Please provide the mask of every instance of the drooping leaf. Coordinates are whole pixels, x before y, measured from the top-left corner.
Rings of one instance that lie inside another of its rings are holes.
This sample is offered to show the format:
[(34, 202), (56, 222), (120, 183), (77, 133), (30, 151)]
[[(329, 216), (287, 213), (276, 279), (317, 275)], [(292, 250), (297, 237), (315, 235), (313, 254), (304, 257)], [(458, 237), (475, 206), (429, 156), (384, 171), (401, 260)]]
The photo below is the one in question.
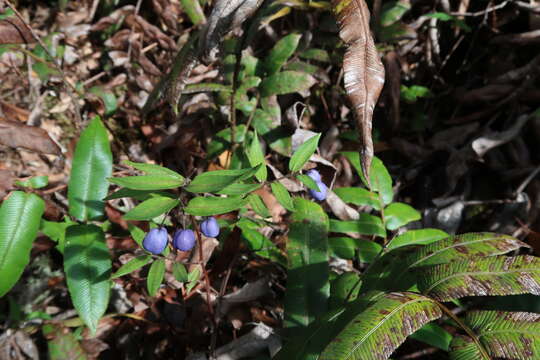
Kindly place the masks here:
[(74, 306), (81, 318), (93, 334), (96, 332), (99, 320), (106, 311), (109, 300), (110, 291), (111, 261), (109, 252), (105, 242), (105, 236), (101, 228), (94, 225), (74, 225), (67, 228), (66, 235), (66, 243), (64, 251), (64, 266), (68, 288)]
[(264, 60), (263, 65), (263, 69), (270, 75), (275, 73), (280, 70), (280, 69), (293, 54), (298, 46), (300, 39), (303, 35), (294, 33), (286, 36), (279, 40), (271, 50), (268, 56)]
[(188, 275), (187, 271), (185, 267), (182, 263), (175, 262), (173, 265), (173, 270), (172, 268), (173, 275), (177, 281), (183, 282), (187, 282), (188, 280)]
[(184, 180), (179, 178), (166, 175), (145, 175), (141, 176), (131, 176), (115, 178), (107, 178), (108, 181), (117, 185), (122, 186), (129, 189), (138, 190), (157, 190), (172, 189), (180, 187), (184, 185)]
[(448, 301), (468, 296), (480, 296), (513, 295), (528, 293), (540, 296), (540, 259), (532, 256), (518, 256), (514, 257), (498, 256), (451, 263), (422, 268), (418, 275), (418, 286), (421, 292), (440, 301)]
[(172, 177), (182, 181), (184, 180), (184, 177), (176, 172), (165, 167), (159, 165), (147, 163), (139, 163), (128, 161), (124, 161), (124, 164), (128, 165), (136, 169), (144, 172), (148, 175), (163, 175)]
[(375, 235), (385, 237), (386, 233), (385, 229), (380, 218), (369, 214), (361, 213), (358, 220), (344, 221), (332, 219), (330, 221), (330, 232), (347, 233), (354, 233), (366, 235)]
[(185, 210), (186, 213), (197, 216), (208, 216), (222, 214), (239, 209), (247, 204), (248, 200), (244, 198), (234, 197), (223, 198), (219, 197), (197, 197), (190, 200)]
[(386, 225), (387, 230), (396, 230), (410, 222), (420, 220), (422, 215), (415, 209), (409, 205), (402, 203), (391, 203), (384, 211)]
[(217, 192), (236, 182), (244, 180), (256, 174), (262, 164), (260, 164), (252, 168), (237, 170), (226, 170), (208, 171), (197, 176), (186, 188), (184, 189), (193, 193)]
[(287, 246), (288, 262), (288, 283), (285, 298), (285, 327), (307, 326), (314, 320), (316, 316), (321, 315), (327, 310), (327, 302), (329, 295), (329, 273), (327, 237), (329, 226), (328, 216), (318, 204), (301, 198), (294, 198), (294, 208)]
[[(392, 179), (388, 171), (381, 160), (375, 156), (371, 163), (370, 178), (371, 190), (379, 193), (384, 205), (388, 205), (392, 202), (393, 196)], [(363, 172), (359, 154), (356, 152), (341, 152), (351, 163), (361, 178), (362, 182), (368, 187), (367, 181)]]
[(316, 151), (321, 134), (316, 134), (318, 135), (313, 136), (306, 141), (301, 145), (298, 148), (291, 157), (289, 163), (289, 170), (292, 172), (300, 171), (304, 165), (309, 159), (314, 152)]
[[(532, 360), (540, 358), (540, 314), (520, 312), (486, 311), (469, 311), (465, 319), (465, 322), (477, 336), (482, 346), (492, 358), (512, 359), (521, 360)], [(472, 338), (465, 336), (455, 337), (451, 345), (450, 358), (454, 360), (471, 360), (482, 359), (480, 350)]]
[(117, 271), (115, 274), (113, 274), (111, 278), (114, 279), (128, 274), (144, 266), (150, 262), (151, 260), (152, 262), (152, 257), (148, 255), (141, 255), (139, 256), (134, 258), (129, 261), (121, 266)]
[(139, 204), (134, 208), (127, 212), (123, 217), (126, 220), (150, 220), (158, 216), (166, 213), (178, 205), (181, 202), (173, 196), (157, 196), (149, 199)]
[(394, 249), (402, 246), (411, 245), (427, 245), (432, 243), (449, 237), (447, 233), (441, 230), (437, 229), (429, 229), (410, 230), (396, 237), (391, 240), (387, 247), (389, 249)]
[(271, 183), (271, 188), (272, 192), (280, 204), (286, 209), (290, 211), (294, 211), (294, 204), (290, 195), (288, 191), (285, 187), (285, 186), (280, 183), (276, 181), (275, 181)]
[(151, 264), (147, 279), (147, 289), (150, 296), (155, 296), (160, 287), (164, 277), (165, 271), (165, 259), (157, 259)]
[(332, 0), (332, 4), (336, 13), (340, 29), (340, 36), (347, 46), (343, 64), (345, 87), (357, 121), (357, 127), (360, 132), (361, 146), (361, 160), (364, 177), (369, 180), (369, 173), (373, 156), (373, 144), (371, 132), (372, 128), (372, 119), (375, 106), (384, 84), (385, 71), (376, 49), (369, 27), (370, 17), (368, 8), (364, 0)]
[(40, 224), (41, 217), (44, 213), (45, 205), (42, 199), (36, 195), (15, 191), (1, 204), (0, 210), (0, 297), (4, 296), (15, 284), (19, 279), (29, 261), (33, 242), (37, 234)]
[(363, 206), (371, 206), (376, 210), (380, 210), (380, 201), (378, 196), (374, 193), (367, 190), (363, 188), (351, 187), (345, 187), (341, 188), (335, 188), (334, 191), (344, 202), (349, 203), (356, 205)]
[(265, 160), (265, 156), (260, 143), (257, 132), (255, 131), (251, 144), (247, 152), (247, 156), (249, 160), (251, 166), (256, 166), (261, 165), (260, 169), (255, 173), (255, 177), (260, 181), (265, 181), (267, 177), (267, 168)]
[[(403, 292), (405, 293), (388, 293), (376, 302), (357, 314), (345, 312), (342, 316), (350, 315), (349, 322), (324, 350), (319, 358), (321, 360), (336, 360), (347, 359), (378, 360), (387, 359), (392, 353), (408, 336), (429, 322), (439, 318), (442, 314), (441, 310), (433, 300), (418, 294)], [(354, 303), (348, 306), (353, 307)]]
[(310, 89), (317, 81), (314, 77), (304, 72), (287, 70), (287, 71), (278, 72), (264, 79), (259, 87), (261, 96), (266, 97), (274, 95), (281, 95), (299, 92), (303, 92)]
[(100, 219), (103, 215), (105, 205), (103, 201), (107, 194), (109, 184), (106, 179), (112, 174), (112, 155), (108, 138), (108, 134), (103, 124), (97, 115), (81, 134), (75, 150), (68, 188), (69, 213), (78, 220), (83, 221)]

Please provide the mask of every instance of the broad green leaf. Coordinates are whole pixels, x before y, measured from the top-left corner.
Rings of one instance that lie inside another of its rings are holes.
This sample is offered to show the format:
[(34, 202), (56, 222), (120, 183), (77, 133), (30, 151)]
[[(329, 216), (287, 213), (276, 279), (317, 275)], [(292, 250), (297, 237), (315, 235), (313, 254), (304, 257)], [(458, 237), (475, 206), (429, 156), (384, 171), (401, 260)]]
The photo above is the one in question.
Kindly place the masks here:
[(238, 209), (246, 205), (249, 200), (236, 197), (230, 197), (226, 198), (216, 197), (197, 197), (190, 200), (185, 210), (186, 213), (197, 216), (209, 216), (227, 213)]
[(421, 214), (416, 210), (412, 207), (406, 204), (402, 203), (393, 203), (384, 209), (384, 216), (386, 224), (386, 228), (389, 230), (396, 230), (401, 227), (413, 221), (421, 220)]
[(301, 198), (295, 198), (294, 203), (295, 210), (292, 215), (292, 222), (288, 236), (287, 251), (289, 264), (287, 273), (288, 281), (285, 297), (285, 314), (284, 327), (301, 327), (309, 325), (316, 317), (327, 311), (327, 302), (329, 295), (329, 274), (327, 237), (329, 226), (328, 216), (318, 204)]
[(115, 274), (113, 274), (111, 278), (114, 279), (128, 274), (144, 266), (150, 262), (152, 261), (152, 257), (148, 255), (141, 255), (132, 259), (120, 267)]
[(389, 249), (394, 249), (402, 246), (411, 245), (427, 245), (432, 243), (449, 237), (447, 233), (441, 230), (435, 229), (428, 229), (410, 230), (406, 232), (401, 235), (397, 236), (391, 240), (387, 247)]
[(274, 74), (264, 79), (259, 87), (260, 91), (262, 97), (268, 97), (274, 95), (281, 95), (298, 92), (302, 92), (308, 90), (316, 83), (316, 79), (312, 76), (306, 73), (297, 71), (283, 71)]
[(260, 169), (261, 163), (253, 168), (237, 170), (225, 170), (209, 171), (196, 176), (185, 189), (186, 190), (193, 193), (210, 193), (219, 191), (234, 183), (247, 179), (255, 174)]
[(76, 223), (70, 220), (68, 216), (66, 216), (63, 222), (53, 222), (42, 219), (40, 226), (40, 231), (45, 235), (57, 243), (57, 248), (60, 253), (64, 253), (65, 242), (66, 228), (72, 225), (75, 225)]
[(278, 72), (281, 68), (286, 62), (294, 53), (297, 47), (302, 36), (301, 34), (294, 34), (294, 33), (286, 36), (279, 40), (271, 50), (268, 56), (264, 59), (263, 66), (264, 70), (270, 75)]
[(361, 213), (358, 220), (344, 221), (337, 220), (333, 219), (330, 220), (330, 231), (340, 233), (354, 233), (366, 235), (376, 235), (382, 237), (386, 237), (386, 232), (383, 225), (382, 220), (378, 217), (369, 214)]
[(147, 279), (147, 289), (150, 296), (155, 296), (160, 287), (164, 277), (165, 271), (165, 259), (156, 259), (152, 264), (149, 271)]
[(302, 182), (307, 188), (312, 189), (316, 191), (320, 191), (320, 190), (317, 184), (313, 179), (306, 175), (300, 174), (299, 174), (296, 176), (298, 180)]
[[(468, 311), (465, 322), (477, 336), (482, 346), (492, 358), (497, 358), (527, 360), (532, 360), (540, 358), (540, 315), (535, 313), (519, 312), (489, 311)], [(451, 349), (450, 358), (457, 360), (469, 360), (483, 359), (477, 345), (469, 336), (460, 336), (455, 338), (451, 345)]]
[(105, 243), (105, 235), (101, 229), (94, 225), (74, 225), (67, 228), (66, 235), (66, 243), (64, 251), (64, 267), (68, 288), (72, 302), (80, 317), (88, 327), (93, 335), (96, 332), (99, 320), (106, 311), (109, 300), (111, 283), (110, 279), (112, 266), (109, 251)]
[(48, 350), (48, 358), (51, 360), (62, 360), (66, 359), (79, 360), (85, 360), (88, 358), (86, 353), (81, 346), (75, 335), (68, 329), (52, 323), (48, 323), (42, 326), (43, 334), (47, 340)]
[(243, 238), (249, 249), (259, 256), (269, 259), (286, 267), (286, 260), (280, 251), (273, 242), (257, 230), (260, 226), (256, 223), (245, 218), (242, 218), (236, 225), (241, 229)]
[(316, 151), (321, 134), (317, 134), (306, 141), (297, 149), (291, 157), (289, 163), (289, 170), (292, 172), (296, 172), (301, 170), (304, 165), (309, 159), (314, 152)]
[[(231, 129), (230, 127), (216, 133), (212, 140), (208, 145), (207, 152), (207, 158), (211, 159), (221, 154), (225, 150), (230, 148), (232, 144), (232, 136)], [(235, 142), (239, 143), (244, 141), (247, 128), (244, 124), (237, 126), (235, 134)]]
[(136, 226), (130, 223), (128, 223), (128, 229), (134, 241), (141, 247), (145, 236), (145, 232), (143, 230)]
[[(393, 197), (392, 180), (386, 168), (380, 159), (374, 156), (371, 166), (370, 175), (371, 190), (379, 193), (385, 205), (391, 204)], [(362, 181), (367, 188), (368, 186), (363, 174), (360, 160), (360, 156), (358, 152), (341, 152), (351, 163), (359, 175)]]
[[(319, 359), (324, 360), (358, 359), (369, 360), (387, 359), (399, 345), (405, 341), (406, 337), (427, 323), (441, 317), (442, 313), (437, 304), (427, 297), (412, 293), (389, 293), (363, 311), (350, 317), (349, 322), (333, 341), (325, 348)], [(346, 311), (342, 316), (348, 315)]]
[(271, 217), (271, 215), (268, 209), (262, 199), (258, 194), (249, 194), (247, 198), (249, 204), (253, 210), (254, 211), (263, 218), (267, 218)]
[(216, 194), (225, 195), (245, 195), (250, 193), (260, 188), (263, 185), (260, 183), (247, 183), (249, 184), (241, 183), (232, 183), (234, 184), (229, 185), (223, 189), (217, 192), (216, 193)]
[(185, 267), (182, 263), (175, 262), (173, 265), (172, 271), (173, 275), (177, 281), (182, 282), (187, 282), (188, 280), (188, 275), (187, 271)]
[(329, 244), (329, 248), (332, 254), (343, 259), (353, 259), (355, 256), (356, 250), (358, 250), (358, 256), (360, 261), (366, 263), (371, 263), (382, 250), (382, 246), (375, 242), (362, 239), (355, 239), (347, 237), (333, 237), (328, 239)]
[(131, 176), (116, 178), (107, 178), (108, 181), (115, 184), (129, 189), (138, 190), (155, 190), (172, 189), (180, 187), (184, 185), (184, 180), (182, 179), (166, 175), (145, 175), (143, 176)]
[(32, 244), (37, 234), (45, 207), (44, 201), (37, 195), (16, 191), (11, 193), (8, 199), (3, 202), (0, 209), (0, 297), (4, 296), (15, 284), (19, 279), (29, 261)]
[(112, 174), (112, 154), (110, 148), (107, 132), (99, 117), (95, 116), (81, 135), (77, 143), (73, 159), (68, 189), (69, 214), (80, 221), (94, 220), (98, 220), (103, 216), (104, 210), (104, 204), (103, 200), (107, 194), (109, 184), (106, 179)]
[(288, 191), (285, 187), (285, 186), (280, 183), (276, 181), (275, 181), (270, 184), (272, 192), (280, 204), (286, 209), (290, 211), (294, 211), (294, 204), (292, 199)]
[(47, 186), (48, 184), (48, 176), (35, 176), (23, 181), (19, 181), (19, 180), (15, 181), (15, 184), (22, 187), (26, 187), (34, 189), (39, 189)]
[(528, 293), (540, 296), (540, 258), (529, 256), (520, 256), (512, 257), (500, 256), (476, 259), (472, 259), (424, 268), (418, 271), (418, 286), (421, 292), (440, 301), (448, 301), (468, 296), (480, 296), (513, 295)]
[(349, 302), (355, 301), (358, 296), (361, 284), (360, 275), (354, 272), (345, 272), (339, 276), (330, 283), (330, 289), (329, 308), (334, 309), (338, 308), (344, 305)]
[(421, 328), (409, 337), (411, 338), (420, 341), (448, 352), (448, 350), (451, 342), (453, 338), (451, 334), (445, 330), (440, 326), (434, 323), (428, 323)]
[(255, 131), (251, 144), (247, 152), (247, 156), (251, 165), (252, 166), (256, 166), (261, 165), (260, 169), (255, 173), (255, 177), (261, 182), (267, 180), (267, 170), (264, 153), (260, 144), (257, 132)]
[(123, 217), (126, 220), (150, 220), (162, 214), (166, 213), (178, 205), (180, 202), (178, 199), (172, 196), (160, 196), (156, 197), (153, 197), (139, 204), (134, 208), (127, 212)]
[(176, 172), (165, 167), (159, 165), (146, 163), (139, 163), (128, 161), (124, 161), (123, 163), (132, 167), (136, 169), (144, 172), (148, 175), (160, 175), (169, 176), (177, 179), (183, 181), (184, 177)]
[(378, 195), (363, 188), (353, 187), (345, 187), (341, 188), (336, 188), (333, 190), (337, 196), (341, 198), (344, 202), (360, 206), (370, 206), (377, 210), (381, 210), (380, 200)]

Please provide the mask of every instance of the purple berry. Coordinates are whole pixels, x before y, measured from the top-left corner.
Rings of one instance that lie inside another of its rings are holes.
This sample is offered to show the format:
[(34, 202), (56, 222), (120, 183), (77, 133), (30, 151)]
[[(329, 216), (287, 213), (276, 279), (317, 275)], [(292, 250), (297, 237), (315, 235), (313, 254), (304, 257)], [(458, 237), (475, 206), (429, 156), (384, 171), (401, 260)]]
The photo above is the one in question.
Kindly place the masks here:
[(323, 182), (319, 181), (317, 182), (316, 182), (318, 186), (320, 191), (312, 190), (314, 189), (309, 189), (309, 192), (311, 196), (315, 199), (319, 201), (325, 200), (327, 195), (327, 191), (328, 189), (326, 185)]
[(201, 223), (200, 228), (202, 233), (207, 237), (215, 238), (219, 235), (220, 231), (220, 229), (217, 220), (213, 217), (209, 217)]
[(166, 228), (162, 227), (160, 228), (155, 228), (150, 230), (146, 235), (144, 239), (142, 244), (144, 249), (153, 254), (158, 254), (162, 253), (165, 249), (167, 245), (168, 239), (168, 234)]
[(307, 171), (306, 175), (308, 176), (316, 182), (321, 182), (321, 176), (319, 172), (315, 169), (310, 169), (312, 170)]
[(189, 229), (183, 230), (177, 230), (174, 235), (173, 240), (173, 246), (177, 249), (181, 251), (190, 251), (194, 247), (196, 239), (195, 240), (195, 235), (193, 231)]

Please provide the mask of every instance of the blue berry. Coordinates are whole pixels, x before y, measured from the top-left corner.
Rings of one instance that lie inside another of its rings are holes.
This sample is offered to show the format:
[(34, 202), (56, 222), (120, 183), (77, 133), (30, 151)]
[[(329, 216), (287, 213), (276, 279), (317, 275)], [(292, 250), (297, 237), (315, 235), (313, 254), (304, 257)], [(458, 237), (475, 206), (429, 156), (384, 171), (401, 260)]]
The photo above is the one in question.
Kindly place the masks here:
[(316, 182), (321, 182), (321, 176), (319, 172), (315, 169), (310, 169), (312, 170), (307, 171), (306, 175), (308, 176)]
[(150, 230), (146, 235), (144, 239), (142, 244), (144, 249), (153, 254), (158, 254), (162, 253), (165, 249), (167, 245), (168, 239), (168, 235), (167, 230), (163, 227), (159, 228), (155, 228)]
[(220, 229), (217, 220), (213, 217), (209, 217), (201, 223), (200, 228), (202, 233), (207, 237), (215, 238), (219, 235), (220, 231)]
[(320, 181), (316, 181), (320, 191), (312, 190), (314, 189), (309, 189), (309, 192), (311, 196), (315, 199), (319, 201), (322, 201), (326, 199), (327, 193), (328, 188), (327, 187), (324, 183)]
[(177, 249), (181, 251), (190, 251), (194, 247), (196, 239), (195, 240), (195, 235), (193, 231), (189, 229), (183, 230), (177, 230), (174, 235), (173, 240), (173, 246)]

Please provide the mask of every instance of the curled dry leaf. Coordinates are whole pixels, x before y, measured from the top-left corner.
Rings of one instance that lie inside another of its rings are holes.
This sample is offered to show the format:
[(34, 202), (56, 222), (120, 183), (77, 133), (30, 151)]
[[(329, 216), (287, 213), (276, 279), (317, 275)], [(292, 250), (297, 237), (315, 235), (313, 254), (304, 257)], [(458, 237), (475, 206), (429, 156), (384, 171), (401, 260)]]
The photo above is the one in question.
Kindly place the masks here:
[(26, 25), (19, 19), (15, 17), (9, 17), (0, 21), (0, 44), (19, 44), (30, 43), (35, 42), (30, 31)]
[(24, 148), (42, 153), (58, 155), (61, 153), (60, 149), (49, 136), (46, 131), (40, 128), (26, 125), (16, 122), (0, 119), (0, 144), (2, 144), (14, 148)]
[(372, 129), (372, 119), (375, 105), (378, 99), (384, 84), (385, 72), (384, 67), (377, 53), (369, 25), (370, 13), (364, 0), (332, 0), (332, 4), (337, 16), (340, 29), (340, 36), (347, 46), (343, 66), (345, 87), (349, 98), (353, 106), (358, 128), (360, 130), (361, 148), (360, 152), (364, 176), (369, 179), (369, 171), (374, 152), (371, 133)]

